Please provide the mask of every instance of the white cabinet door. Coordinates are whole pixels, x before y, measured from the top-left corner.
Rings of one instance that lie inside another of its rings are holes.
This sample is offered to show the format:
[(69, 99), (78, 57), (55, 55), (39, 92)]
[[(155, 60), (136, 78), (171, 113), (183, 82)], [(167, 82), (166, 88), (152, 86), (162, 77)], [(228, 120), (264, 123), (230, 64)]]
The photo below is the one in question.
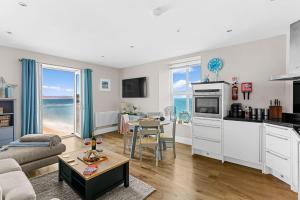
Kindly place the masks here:
[(260, 135), (260, 131), (261, 123), (247, 122), (224, 120), (224, 156), (256, 164), (260, 164), (261, 160)]
[(208, 139), (216, 140), (216, 141), (220, 142), (221, 140), (221, 127), (213, 126), (214, 125), (198, 124), (193, 124), (193, 129), (192, 127), (193, 133), (193, 138)]

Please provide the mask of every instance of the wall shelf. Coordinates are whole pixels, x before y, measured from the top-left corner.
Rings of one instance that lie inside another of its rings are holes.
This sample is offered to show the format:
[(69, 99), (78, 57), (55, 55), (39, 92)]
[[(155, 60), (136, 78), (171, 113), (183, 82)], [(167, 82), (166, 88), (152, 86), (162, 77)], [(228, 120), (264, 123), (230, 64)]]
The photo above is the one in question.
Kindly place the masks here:
[(0, 127), (0, 147), (4, 145), (6, 145), (15, 140), (15, 99), (11, 98), (0, 98), (0, 107), (3, 108), (3, 113), (1, 114), (0, 115), (1, 116), (9, 115), (10, 116), (9, 125), (10, 126)]

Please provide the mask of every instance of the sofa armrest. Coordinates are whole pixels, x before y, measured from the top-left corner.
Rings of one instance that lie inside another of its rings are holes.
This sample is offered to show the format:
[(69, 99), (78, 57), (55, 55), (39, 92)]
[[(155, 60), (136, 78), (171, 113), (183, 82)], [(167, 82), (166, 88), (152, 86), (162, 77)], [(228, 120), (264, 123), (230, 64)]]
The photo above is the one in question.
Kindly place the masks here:
[(2, 200), (2, 189), (0, 185), (0, 200)]
[(16, 160), (9, 158), (7, 159), (0, 159), (0, 174), (1, 174), (13, 171), (22, 171), (21, 167), (20, 166), (16, 161)]
[(5, 199), (6, 200), (36, 200), (36, 195), (33, 189), (26, 187), (20, 186), (11, 190), (6, 194)]

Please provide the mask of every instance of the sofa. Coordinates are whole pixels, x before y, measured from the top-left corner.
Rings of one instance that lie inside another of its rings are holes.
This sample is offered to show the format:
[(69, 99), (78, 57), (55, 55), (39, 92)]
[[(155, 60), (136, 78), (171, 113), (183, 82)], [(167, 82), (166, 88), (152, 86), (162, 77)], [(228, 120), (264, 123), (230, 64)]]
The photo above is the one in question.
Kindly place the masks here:
[(10, 158), (8, 159), (4, 159), (0, 160), (0, 200), (36, 200), (36, 195), (34, 190), (30, 182), (23, 171), (22, 171), (21, 167), (16, 161), (16, 160)]
[[(43, 147), (30, 147), (32, 146), (24, 147), (20, 147), (22, 146), (16, 147), (10, 146), (7, 151), (0, 152), (0, 160), (5, 159), (12, 158), (18, 162), (24, 172), (28, 172), (32, 170), (47, 166), (58, 162), (58, 156), (66, 150), (66, 146), (62, 143), (61, 144), (61, 139), (57, 136), (49, 136), (50, 139), (54, 137), (56, 138), (56, 143), (52, 145)], [(38, 135), (31, 135), (23, 136), (20, 140), (30, 139), (34, 138), (34, 140), (38, 140), (45, 137), (47, 138), (47, 136), (40, 134), (36, 134)]]
[(53, 164), (57, 163), (58, 161), (58, 156), (66, 150), (66, 146), (61, 143), (52, 147), (9, 147), (9, 149), (5, 151), (0, 153), (0, 159), (4, 159), (11, 158), (15, 159), (20, 165), (21, 166), (23, 171), (26, 172)]

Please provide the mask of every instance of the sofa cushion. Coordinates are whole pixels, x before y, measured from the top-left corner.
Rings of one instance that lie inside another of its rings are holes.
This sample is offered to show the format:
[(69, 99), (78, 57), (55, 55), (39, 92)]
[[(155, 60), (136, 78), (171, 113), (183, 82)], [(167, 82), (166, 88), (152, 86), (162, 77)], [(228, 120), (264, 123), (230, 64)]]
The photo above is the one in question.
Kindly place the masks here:
[(29, 134), (20, 138), (20, 142), (49, 142), (51, 147), (59, 144), (60, 142), (61, 144), (61, 138), (59, 136), (52, 134)]
[(0, 153), (0, 159), (10, 158), (14, 158), (20, 165), (39, 160), (45, 158), (53, 156), (58, 155), (65, 151), (66, 148), (64, 144), (61, 143), (57, 145), (52, 147), (11, 147), (6, 151)]
[(19, 171), (13, 171), (15, 172), (10, 172), (2, 174), (0, 174), (0, 185), (2, 189), (2, 198), (6, 200), (34, 200), (36, 199), (36, 195), (33, 188), (31, 184), (24, 173), (25, 172)]
[(1, 159), (0, 162), (0, 174), (1, 174), (13, 171), (22, 171), (21, 167), (20, 166), (16, 161), (16, 160), (9, 158), (5, 159)]

